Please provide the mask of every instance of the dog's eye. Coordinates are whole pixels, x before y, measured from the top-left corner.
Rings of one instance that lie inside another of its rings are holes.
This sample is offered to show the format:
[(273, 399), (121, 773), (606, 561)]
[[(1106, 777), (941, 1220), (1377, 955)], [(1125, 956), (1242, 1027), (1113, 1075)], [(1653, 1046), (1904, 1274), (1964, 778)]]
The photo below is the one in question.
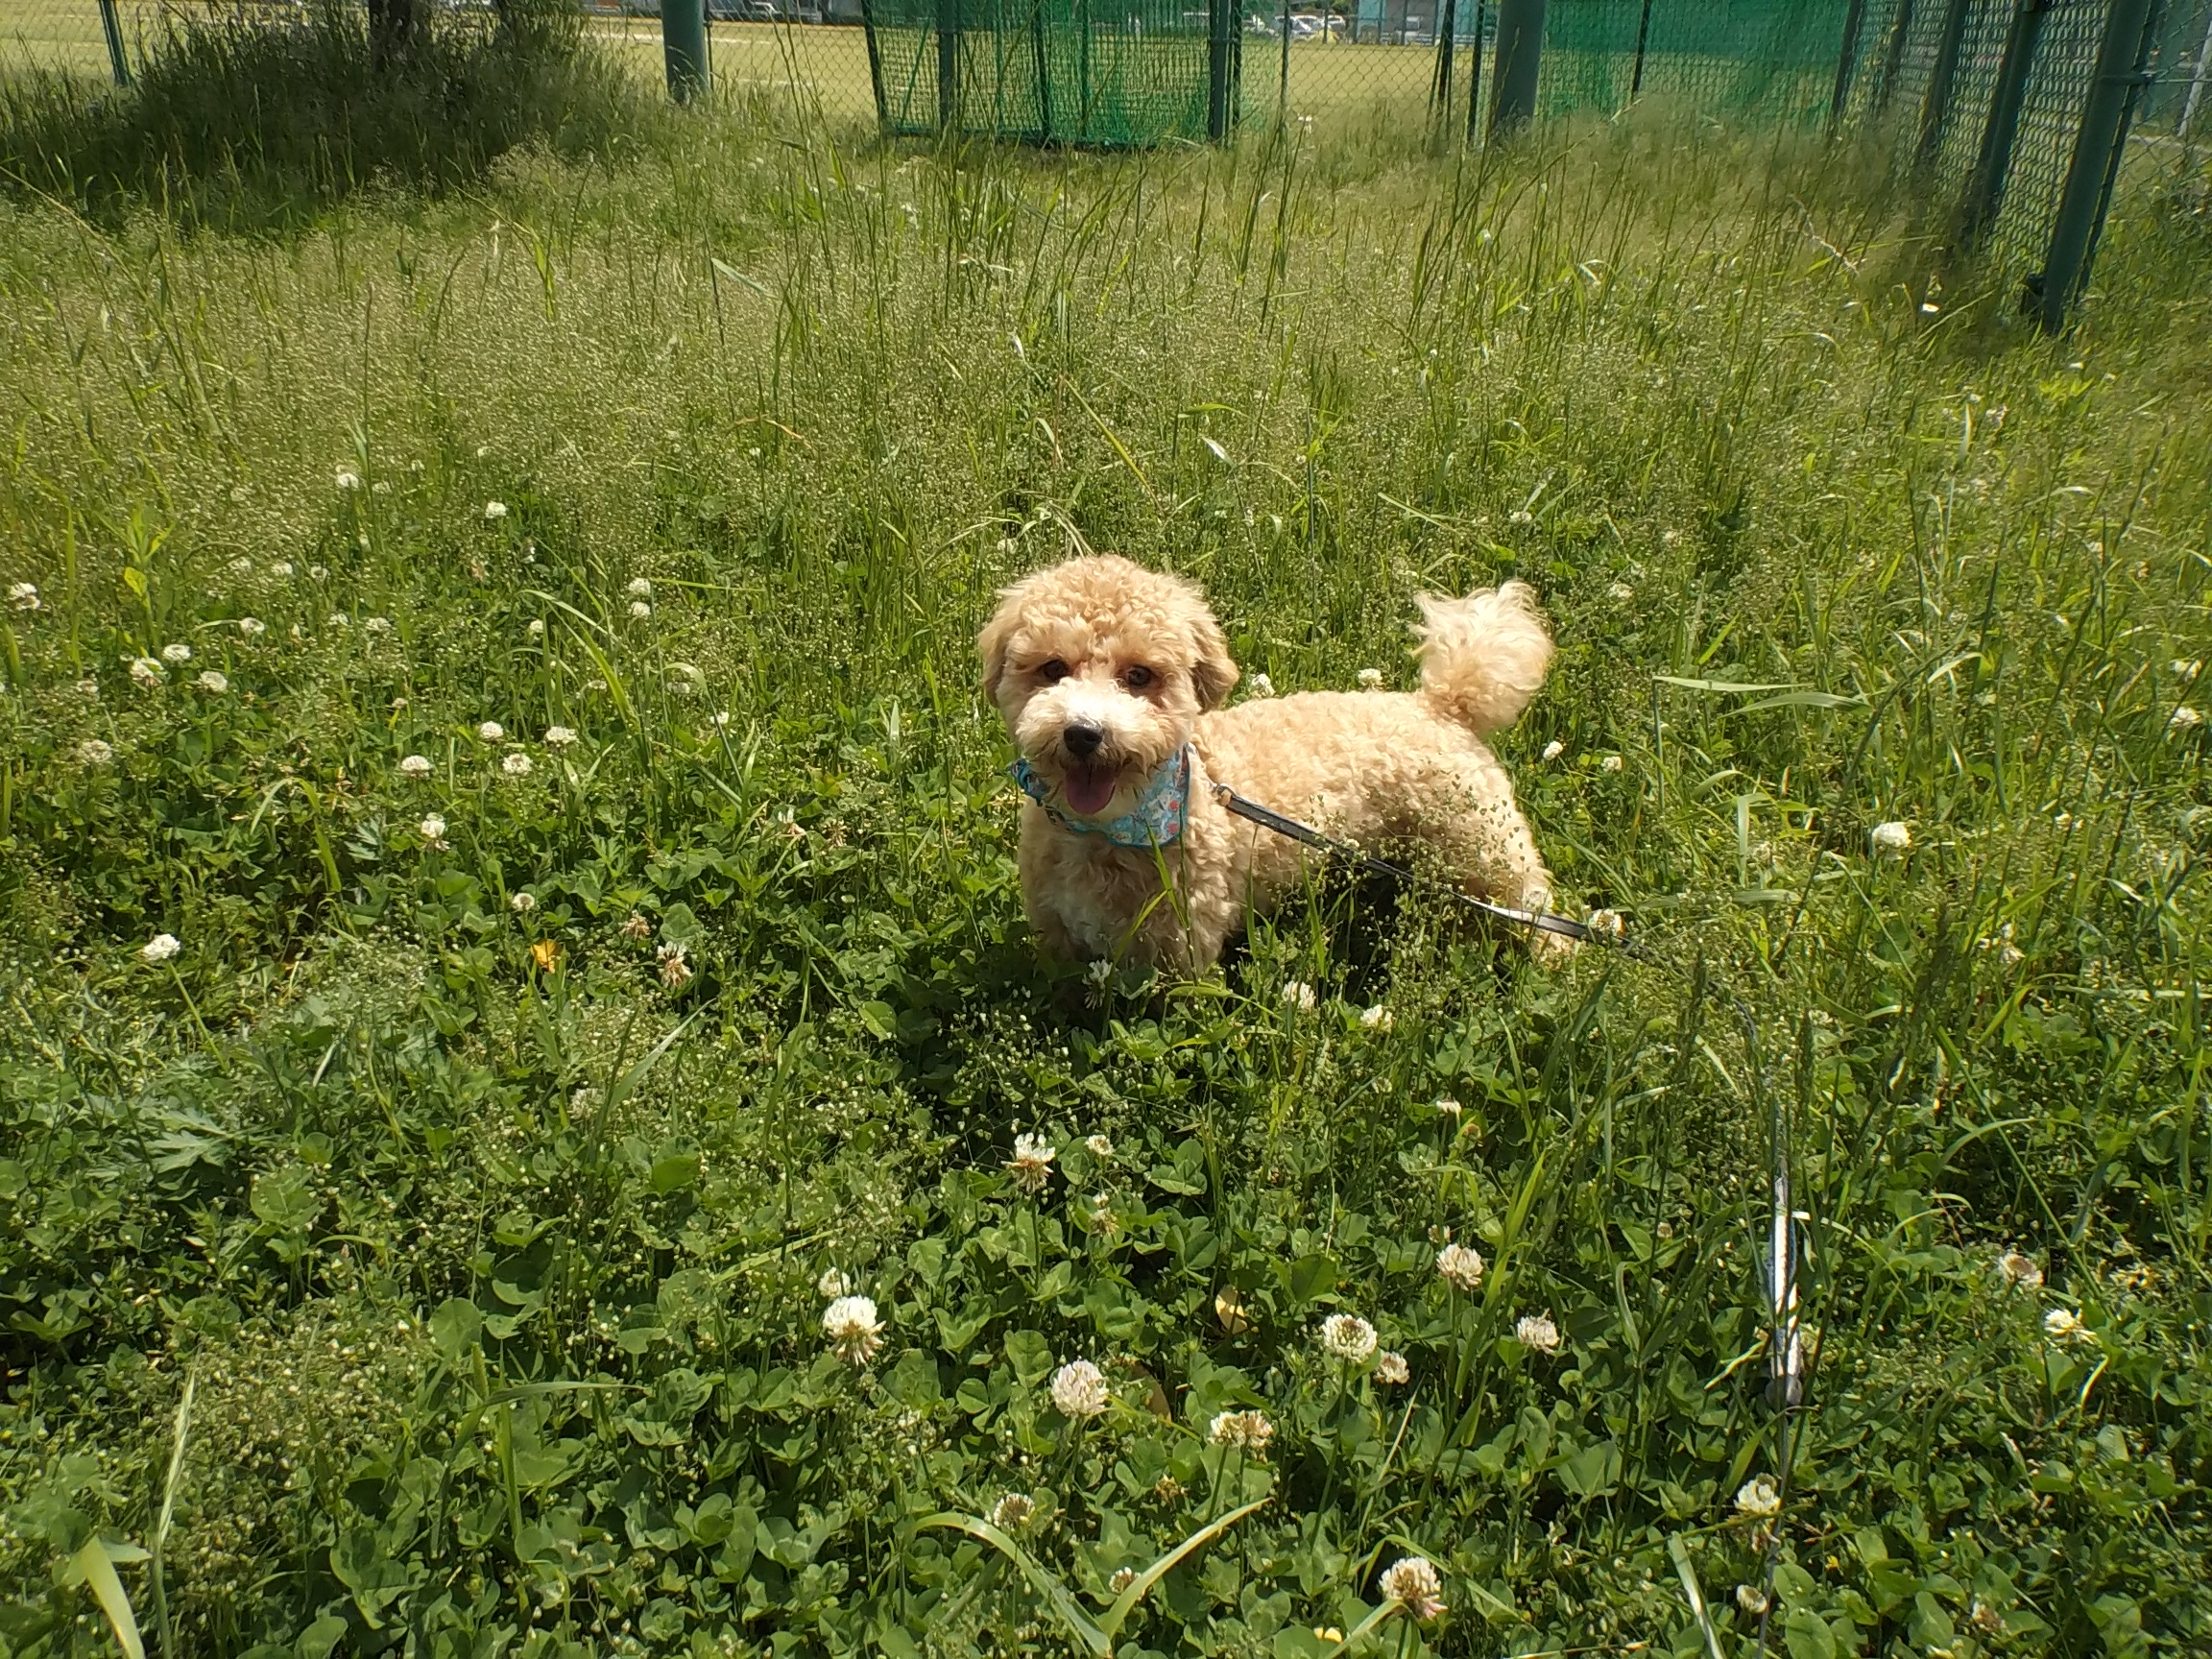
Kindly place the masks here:
[(1152, 683), (1155, 678), (1154, 672), (1146, 666), (1137, 665), (1126, 670), (1122, 676), (1122, 682), (1126, 688), (1133, 690), (1141, 689)]
[(1036, 670), (1038, 678), (1046, 685), (1056, 684), (1066, 678), (1070, 671), (1068, 664), (1062, 660), (1056, 658), (1046, 661)]

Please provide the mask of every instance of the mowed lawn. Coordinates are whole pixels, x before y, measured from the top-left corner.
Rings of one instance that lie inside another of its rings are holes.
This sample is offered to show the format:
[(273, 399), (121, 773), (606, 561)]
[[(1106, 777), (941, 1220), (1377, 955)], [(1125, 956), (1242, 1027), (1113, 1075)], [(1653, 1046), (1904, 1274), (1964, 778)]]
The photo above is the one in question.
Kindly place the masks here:
[[(1101, 156), (878, 142), (855, 33), (715, 29), (720, 101), (563, 147), (560, 128), (435, 189), (317, 156), (292, 215), (196, 214), (279, 165), (0, 194), (0, 1645), (12, 1653), (306, 1654), (1411, 1654), (2168, 1655), (2212, 1646), (2204, 897), (2212, 276), (2200, 180), (2148, 166), (2123, 188), (2077, 333), (2043, 340), (1972, 270), (1940, 271), (1874, 156), (1649, 114), (1467, 156), (1355, 121), (1253, 125), (1234, 148)], [(1547, 689), (1498, 747), (1573, 912), (1618, 911), (1635, 953), (1587, 948), (1554, 967), (1426, 900), (1325, 874), (1202, 981), (1040, 958), (1021, 918), (1010, 746), (977, 691), (973, 634), (1005, 582), (1081, 549), (1116, 550), (1203, 583), (1245, 673), (1233, 697), (1407, 685), (1415, 594), (1531, 582), (1561, 645)], [(1312, 44), (1292, 66), (1358, 60), (1418, 100), (1427, 53)], [(1778, 1340), (1772, 1275), (1779, 1170), (1796, 1286)]]

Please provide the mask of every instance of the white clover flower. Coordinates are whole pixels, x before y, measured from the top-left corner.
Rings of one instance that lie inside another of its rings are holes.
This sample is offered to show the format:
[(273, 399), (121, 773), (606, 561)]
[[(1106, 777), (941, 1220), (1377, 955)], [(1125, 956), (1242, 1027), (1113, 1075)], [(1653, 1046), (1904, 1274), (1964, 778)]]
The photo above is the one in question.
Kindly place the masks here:
[(254, 568), (251, 558), (239, 557), (229, 562), (227, 568), (232, 576), (243, 577), (250, 576)]
[(411, 780), (420, 780), (429, 777), (433, 771), (433, 763), (426, 757), (417, 754), (412, 754), (405, 757), (398, 762), (397, 769), (400, 775)]
[(717, 732), (727, 730), (732, 718), (728, 711), (718, 711), (710, 717), (710, 724)]
[(685, 947), (680, 944), (663, 944), (657, 952), (660, 978), (664, 987), (671, 990), (681, 989), (692, 979), (693, 972), (686, 959)]
[(289, 579), (294, 573), (295, 566), (288, 561), (278, 561), (270, 567), (273, 575), (280, 579)]
[(1455, 1098), (1449, 1097), (1441, 1097), (1433, 1103), (1435, 1109), (1439, 1114), (1456, 1120), (1463, 1111), (1463, 1105)]
[(1369, 1030), (1389, 1031), (1394, 1026), (1394, 1017), (1385, 1005), (1378, 1004), (1366, 1008), (1358, 1018), (1362, 1027)]
[(1480, 1285), (1487, 1266), (1479, 1252), (1462, 1244), (1449, 1242), (1436, 1255), (1436, 1268), (1445, 1281), (1457, 1290), (1471, 1292)]
[(1528, 1315), (1518, 1319), (1515, 1334), (1523, 1346), (1536, 1353), (1551, 1354), (1558, 1349), (1561, 1339), (1557, 1327), (1549, 1315)]
[(87, 767), (100, 767), (110, 763), (113, 758), (113, 749), (106, 742), (97, 738), (87, 738), (79, 743), (72, 752), (73, 757), (78, 764)]
[(1565, 745), (1563, 740), (1553, 739), (1542, 750), (1541, 758), (1545, 761), (1554, 760), (1565, 753)]
[(325, 579), (328, 574), (327, 567), (318, 564), (309, 566), (308, 574), (311, 579), (320, 582)]
[(2177, 677), (2185, 679), (2193, 679), (2200, 673), (2202, 665), (2200, 661), (2196, 661), (2176, 659), (2170, 662), (2169, 667), (2171, 673)]
[(1035, 1192), (1043, 1190), (1047, 1183), (1056, 1155), (1055, 1149), (1039, 1135), (1017, 1135), (1013, 1157), (1004, 1165), (1013, 1174), (1017, 1185), (1026, 1191)]
[(1887, 821), (1877, 825), (1868, 832), (1871, 849), (1878, 854), (1905, 852), (1911, 845), (1911, 833), (1908, 826), (1900, 821)]
[(194, 682), (195, 685), (203, 691), (219, 695), (227, 692), (230, 685), (226, 676), (219, 671), (207, 670), (201, 673)]
[(2055, 1340), (2079, 1342), (2093, 1339), (2093, 1334), (2074, 1312), (2064, 1309), (2053, 1309), (2046, 1312), (2042, 1322), (2045, 1334)]
[(1403, 1384), (1410, 1379), (1409, 1365), (1404, 1355), (1396, 1351), (1384, 1350), (1378, 1354), (1374, 1374), (1376, 1381), (1387, 1384)]
[(641, 913), (632, 912), (620, 928), (624, 937), (637, 942), (641, 942), (650, 937), (653, 930), (653, 924)]
[(1615, 940), (1624, 938), (1626, 930), (1626, 919), (1621, 911), (1609, 907), (1592, 911), (1585, 919), (1585, 926), (1593, 936)]
[(1626, 583), (1615, 581), (1608, 589), (1607, 593), (1608, 598), (1616, 603), (1624, 603), (1633, 599), (1635, 595), (1635, 589)]
[(882, 1326), (874, 1301), (866, 1296), (847, 1295), (832, 1301), (823, 1314), (823, 1328), (834, 1352), (847, 1362), (857, 1366), (866, 1364), (880, 1349)]
[(266, 625), (258, 619), (252, 616), (239, 618), (237, 625), (240, 634), (250, 639), (258, 637), (266, 633)]
[(392, 631), (393, 625), (388, 618), (381, 616), (371, 616), (363, 624), (365, 631), (373, 635), (381, 636)]
[(533, 763), (527, 755), (515, 751), (505, 756), (501, 763), (503, 773), (512, 778), (520, 778), (529, 775), (533, 768)]
[(426, 844), (433, 849), (444, 850), (448, 846), (445, 838), (448, 826), (443, 816), (431, 814), (424, 817), (418, 826), (419, 831)]
[(564, 726), (554, 725), (545, 730), (542, 740), (547, 746), (555, 748), (563, 748), (577, 742), (577, 733)]
[(853, 1287), (852, 1280), (842, 1271), (833, 1266), (822, 1272), (816, 1283), (817, 1292), (825, 1298), (833, 1301), (851, 1294)]
[[(392, 492), (393, 486), (389, 481), (379, 480), (372, 486), (372, 493), (378, 496), (389, 495)], [(420, 467), (418, 463), (415, 469), (420, 471)]]
[(139, 953), (143, 960), (151, 964), (158, 964), (170, 961), (180, 952), (180, 941), (171, 933), (163, 932), (156, 935), (142, 948)]
[(1758, 1519), (1771, 1519), (1781, 1513), (1782, 1502), (1780, 1494), (1772, 1478), (1763, 1474), (1744, 1482), (1736, 1493), (1735, 1505), (1739, 1513)]
[(499, 722), (487, 720), (479, 724), (476, 730), (476, 736), (482, 741), (489, 743), (498, 742), (505, 737), (505, 730)]
[(526, 891), (519, 891), (511, 896), (509, 902), (512, 909), (519, 915), (527, 915), (536, 908), (536, 898)]
[(1286, 1006), (1294, 1008), (1301, 1012), (1310, 1012), (1316, 1007), (1317, 998), (1314, 988), (1310, 984), (1301, 981), (1294, 980), (1286, 982), (1280, 994), (1280, 999)]
[(1139, 1575), (1134, 1568), (1124, 1566), (1117, 1570), (1108, 1580), (1109, 1591), (1118, 1597), (1133, 1586)]
[(642, 620), (649, 618), (652, 613), (652, 607), (647, 603), (641, 600), (633, 602), (629, 608), (629, 613), (634, 619)]
[(1623, 757), (1618, 754), (1611, 754), (1602, 757), (1599, 764), (1601, 772), (1614, 773), (1623, 771), (1624, 763)]
[(193, 655), (192, 649), (187, 643), (176, 642), (164, 646), (159, 654), (163, 661), (172, 665), (179, 665), (190, 661)]
[(1085, 966), (1085, 978), (1094, 987), (1104, 987), (1112, 980), (1114, 971), (1112, 962), (1105, 958), (1094, 958)]
[(992, 1525), (1010, 1531), (1019, 1530), (1027, 1526), (1036, 1516), (1037, 1506), (1032, 1499), (1021, 1493), (1008, 1493), (1000, 1497), (993, 1505), (988, 1517)]
[(141, 687), (149, 690), (156, 688), (164, 683), (165, 672), (160, 662), (151, 658), (140, 657), (132, 661), (129, 670), (131, 679)]
[(358, 491), (361, 486), (361, 481), (357, 473), (349, 469), (339, 469), (335, 474), (334, 482), (337, 489), (344, 493)]
[(486, 501), (483, 511), (483, 516), (486, 520), (495, 520), (502, 519), (508, 516), (508, 509), (505, 503), (495, 500)]
[(630, 597), (643, 599), (650, 598), (653, 590), (651, 582), (642, 576), (632, 579), (627, 585), (625, 590)]
[(94, 678), (88, 676), (78, 681), (74, 686), (78, 694), (91, 701), (98, 701), (100, 694), (98, 681)]
[(528, 624), (526, 630), (527, 637), (533, 640), (542, 638), (546, 633), (544, 620), (533, 618)]
[(1410, 1616), (1419, 1622), (1433, 1620), (1448, 1609), (1441, 1598), (1441, 1579), (1434, 1566), (1424, 1557), (1408, 1556), (1400, 1559), (1384, 1572), (1379, 1584), (1383, 1598), (1404, 1605)]
[(1749, 1583), (1738, 1584), (1735, 1593), (1735, 1599), (1740, 1608), (1748, 1616), (1757, 1617), (1767, 1612), (1771, 1600), (1763, 1589)]
[(1364, 690), (1378, 689), (1382, 685), (1383, 677), (1380, 669), (1372, 667), (1358, 669), (1356, 677), (1358, 686)]
[(1094, 1157), (1101, 1160), (1111, 1160), (1114, 1155), (1114, 1147), (1110, 1138), (1101, 1133), (1092, 1135), (1085, 1140), (1086, 1149)]
[(1344, 1313), (1334, 1313), (1324, 1319), (1320, 1328), (1320, 1343), (1329, 1355), (1349, 1363), (1360, 1363), (1376, 1351), (1377, 1336), (1373, 1326), (1363, 1318)]
[(39, 610), (42, 604), (36, 585), (26, 582), (11, 584), (8, 592), (9, 602), (13, 609), (25, 612), (34, 612)]
[(1260, 1410), (1221, 1411), (1211, 1420), (1208, 1438), (1214, 1445), (1231, 1447), (1257, 1456), (1263, 1456), (1275, 1432), (1274, 1424)]
[(1052, 1379), (1049, 1391), (1055, 1407), (1068, 1418), (1080, 1420), (1099, 1416), (1107, 1408), (1109, 1394), (1104, 1375), (1095, 1364), (1086, 1359), (1076, 1359), (1061, 1366)]
[(2045, 1284), (2043, 1272), (2033, 1259), (2014, 1251), (2008, 1251), (1998, 1258), (1996, 1265), (2000, 1278), (2009, 1286), (2018, 1286), (2032, 1291), (2041, 1289)]
[(2168, 723), (2171, 729), (2185, 730), (2200, 726), (2202, 722), (2202, 716), (2197, 709), (2188, 706), (2179, 706), (2175, 709)]
[(1512, 511), (1508, 516), (1508, 523), (1515, 525), (1527, 525), (1534, 523), (1534, 515), (1525, 508)]
[(1247, 683), (1249, 695), (1258, 698), (1267, 698), (1276, 695), (1276, 688), (1269, 674), (1262, 672), (1251, 675)]
[(341, 630), (349, 629), (350, 619), (345, 613), (334, 613), (326, 617), (325, 626)]

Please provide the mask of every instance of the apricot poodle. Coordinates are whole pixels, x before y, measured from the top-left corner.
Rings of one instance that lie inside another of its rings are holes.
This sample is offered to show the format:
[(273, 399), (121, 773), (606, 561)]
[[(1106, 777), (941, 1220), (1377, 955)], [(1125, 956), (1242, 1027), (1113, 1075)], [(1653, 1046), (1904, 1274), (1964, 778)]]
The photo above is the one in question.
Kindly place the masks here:
[[(1529, 588), (1516, 581), (1457, 599), (1420, 596), (1418, 691), (1309, 692), (1221, 707), (1240, 673), (1203, 594), (1190, 582), (1111, 556), (1084, 556), (1038, 572), (1009, 589), (978, 637), (985, 691), (1013, 734), (1023, 794), (1019, 866), (1028, 919), (1049, 952), (1074, 959), (1131, 958), (1189, 974), (1209, 970), (1253, 914), (1266, 913), (1299, 885), (1307, 849), (1228, 811), (1213, 792), (1216, 784), (1367, 850), (1407, 852), (1473, 895), (1529, 911), (1550, 908), (1552, 884), (1506, 774), (1482, 739), (1513, 723), (1542, 685), (1553, 649)], [(1557, 950), (1565, 942), (1539, 933), (1532, 948)]]

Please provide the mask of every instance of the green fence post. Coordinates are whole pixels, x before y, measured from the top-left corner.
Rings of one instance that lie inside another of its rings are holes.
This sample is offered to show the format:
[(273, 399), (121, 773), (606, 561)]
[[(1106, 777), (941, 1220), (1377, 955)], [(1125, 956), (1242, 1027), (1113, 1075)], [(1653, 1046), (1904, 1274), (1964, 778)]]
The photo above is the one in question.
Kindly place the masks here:
[(1230, 53), (1231, 41), (1228, 24), (1236, 0), (1209, 0), (1209, 71), (1208, 135), (1214, 143), (1225, 141), (1229, 132)]
[(1033, 0), (1031, 15), (1031, 38), (1034, 68), (1036, 77), (1040, 128), (1040, 142), (1048, 144), (1054, 141), (1048, 55), (1046, 43), (1044, 0)]
[(1833, 136), (1839, 129), (1847, 104), (1857, 65), (1859, 37), (1864, 27), (1864, 0), (1849, 0), (1839, 51), (1838, 71), (1833, 89), (1827, 126), (1828, 135)]
[(950, 134), (958, 132), (961, 125), (960, 47), (960, 0), (938, 0), (937, 16), (938, 72), (937, 76), (938, 122), (941, 132)]
[(1983, 240), (1999, 216), (2043, 18), (2051, 0), (2016, 0), (1975, 166), (1960, 207), (1956, 242), (1961, 251), (1971, 251)]
[(2135, 98), (2146, 78), (2146, 63), (2153, 42), (2154, 0), (2112, 0), (2056, 217), (2048, 257), (2039, 283), (2032, 280), (2031, 291), (2037, 294), (2042, 326), (2054, 334), (2063, 327), (2066, 314), (2086, 281), (2124, 149)]
[(1948, 0), (1923, 104), (1914, 158), (1914, 172), (1925, 172), (1935, 161), (1942, 141), (1971, 0)]
[(1471, 74), (1466, 124), (1466, 141), (1471, 146), (1478, 142), (1482, 75), (1482, 51), (1486, 20), (1484, 0), (1477, 0), (1472, 46), (1470, 51)]
[(1489, 129), (1492, 139), (1503, 137), (1529, 124), (1535, 112), (1545, 24), (1545, 0), (1503, 0), (1500, 7), (1493, 110)]
[(884, 136), (891, 136), (895, 131), (895, 125), (886, 94), (873, 0), (861, 0), (861, 12), (872, 90), (878, 112), (880, 131)]
[(1914, 0), (1899, 0), (1886, 49), (1879, 82), (1875, 92), (1873, 112), (1877, 117), (1887, 112), (1901, 69), (1914, 12)]
[(1283, 0), (1280, 18), (1280, 70), (1278, 121), (1287, 122), (1287, 91), (1289, 75), (1292, 18), (1290, 0)]
[(662, 0), (661, 10), (666, 78), (670, 94), (678, 103), (687, 103), (706, 87), (709, 74), (704, 0)]
[(1448, 136), (1451, 105), (1454, 91), (1452, 77), (1456, 16), (1456, 0), (1444, 0), (1438, 30), (1436, 66), (1431, 88), (1431, 119), (1438, 124), (1437, 131), (1441, 135)]
[(1634, 52), (1630, 95), (1631, 102), (1640, 97), (1645, 72), (1652, 9), (1652, 0), (1643, 0)]
[(129, 85), (130, 76), (116, 4), (116, 0), (100, 0), (100, 12), (113, 78), (116, 85)]

